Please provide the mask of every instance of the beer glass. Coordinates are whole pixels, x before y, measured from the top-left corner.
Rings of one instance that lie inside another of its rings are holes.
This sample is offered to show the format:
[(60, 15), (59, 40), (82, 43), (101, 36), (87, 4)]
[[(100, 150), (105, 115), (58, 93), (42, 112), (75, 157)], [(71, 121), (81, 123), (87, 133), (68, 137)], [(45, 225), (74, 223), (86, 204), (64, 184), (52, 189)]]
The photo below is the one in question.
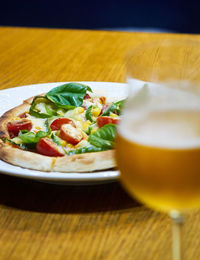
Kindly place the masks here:
[(127, 80), (129, 88), (128, 97), (122, 115), (122, 119), (118, 127), (118, 134), (116, 142), (116, 157), (121, 176), (121, 181), (123, 185), (131, 195), (149, 207), (156, 210), (168, 213), (173, 221), (173, 243), (172, 250), (173, 260), (178, 260), (182, 259), (184, 250), (181, 250), (181, 229), (184, 213), (200, 206), (200, 67), (200, 45), (198, 42), (181, 40), (168, 40), (162, 39), (162, 40), (138, 47), (128, 53), (127, 58)]

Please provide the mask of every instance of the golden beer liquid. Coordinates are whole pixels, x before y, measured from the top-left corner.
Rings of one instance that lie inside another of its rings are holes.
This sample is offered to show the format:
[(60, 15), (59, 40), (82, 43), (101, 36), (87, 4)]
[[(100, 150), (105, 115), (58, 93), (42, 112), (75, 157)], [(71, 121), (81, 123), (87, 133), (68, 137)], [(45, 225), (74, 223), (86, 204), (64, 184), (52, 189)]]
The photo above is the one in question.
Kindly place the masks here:
[[(161, 147), (142, 144), (126, 138), (119, 133), (116, 142), (116, 155), (117, 163), (120, 169), (122, 184), (127, 188), (131, 195), (137, 198), (146, 205), (158, 210), (168, 212), (172, 210), (178, 210), (182, 211), (193, 208), (198, 208), (200, 205), (200, 147), (179, 148)], [(189, 117), (192, 121), (196, 118), (197, 113), (186, 115), (186, 121)], [(200, 131), (195, 126), (196, 131), (200, 136)], [(126, 126), (122, 124), (121, 129)], [(168, 115), (163, 114), (162, 118), (166, 116)], [(199, 120), (197, 120), (197, 124), (199, 124)]]

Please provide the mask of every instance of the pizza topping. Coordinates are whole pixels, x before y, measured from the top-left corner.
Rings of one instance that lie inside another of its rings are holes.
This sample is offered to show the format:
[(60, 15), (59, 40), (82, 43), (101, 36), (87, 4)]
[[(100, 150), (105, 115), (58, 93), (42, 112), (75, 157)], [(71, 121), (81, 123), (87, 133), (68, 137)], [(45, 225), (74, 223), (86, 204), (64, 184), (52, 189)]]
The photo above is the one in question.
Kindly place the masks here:
[[(104, 151), (110, 149), (114, 148), (114, 143), (116, 132), (116, 126), (112, 124), (109, 124), (97, 130), (92, 134), (90, 136), (88, 142), (81, 141), (76, 147), (76, 149), (73, 149), (67, 152), (68, 154), (69, 155), (85, 153), (94, 152)], [(80, 147), (79, 145), (80, 143)]]
[(64, 140), (71, 144), (75, 145), (79, 143), (83, 138), (83, 134), (81, 130), (78, 128), (73, 127), (71, 124), (65, 124), (61, 126), (60, 133), (60, 137)]
[(55, 143), (60, 146), (66, 146), (67, 142), (66, 144), (66, 141), (63, 140), (57, 136), (57, 133), (59, 132), (52, 132), (51, 137), (51, 138), (54, 142)]
[(27, 113), (25, 112), (19, 115), (17, 116), (21, 118), (26, 118), (27, 117)]
[(11, 141), (15, 143), (13, 144), (18, 144), (16, 145), (22, 144), (22, 140), (18, 137), (14, 137), (14, 139), (13, 137)]
[(82, 106), (84, 97), (85, 96), (87, 91), (92, 92), (91, 88), (88, 86), (78, 83), (69, 83), (56, 87), (47, 93), (45, 97), (55, 104), (57, 106), (68, 110), (71, 109), (75, 109), (73, 108), (78, 107)]
[(54, 157), (64, 156), (65, 154), (63, 150), (55, 143), (49, 138), (45, 137), (41, 139), (40, 140), (37, 144), (36, 147), (36, 151), (41, 154), (44, 155)]
[(82, 108), (85, 110), (87, 110), (87, 105), (86, 107), (83, 103)]
[(31, 104), (30, 110), (29, 111), (30, 115), (31, 115), (38, 118), (47, 118), (51, 117), (55, 115), (57, 115), (56, 108), (54, 104), (45, 97), (43, 96), (36, 96), (33, 100)]
[(66, 154), (71, 155), (86, 153), (97, 152), (99, 152), (103, 150), (99, 147), (97, 147), (90, 145), (91, 146), (88, 146), (84, 147), (86, 146), (77, 149), (71, 150)]
[(85, 109), (82, 107), (78, 107), (74, 109), (74, 114), (80, 114), (84, 113)]
[(91, 121), (89, 122), (94, 122), (94, 119), (93, 119), (91, 114), (93, 106), (91, 106), (93, 105), (89, 106), (87, 110), (85, 115), (87, 120)]
[(115, 125), (119, 123), (120, 119), (119, 118), (115, 118), (107, 116), (101, 116), (103, 117), (98, 117), (97, 122), (98, 127), (100, 127), (100, 128), (107, 124), (115, 124)]
[(76, 122), (79, 121), (83, 121), (81, 122), (85, 121), (85, 111), (83, 107), (79, 107), (75, 108), (73, 111), (72, 109), (71, 118), (73, 118)]
[(51, 123), (50, 128), (53, 130), (60, 130), (61, 126), (64, 124), (70, 124), (74, 127), (76, 127), (75, 123), (73, 122), (74, 121), (68, 118), (58, 118), (56, 119)]
[(87, 110), (85, 115), (86, 119), (93, 123), (94, 122), (96, 122), (96, 118), (100, 115), (101, 111), (102, 110), (98, 107), (93, 106), (91, 105)]
[(93, 107), (94, 104), (95, 103), (88, 99), (85, 100), (83, 100), (83, 104), (82, 107), (86, 110), (87, 109), (92, 105)]
[(100, 115), (102, 115), (107, 109), (109, 105), (107, 104), (103, 105), (103, 106), (101, 110)]
[(67, 112), (63, 109), (59, 109), (58, 108), (57, 113), (59, 116), (65, 116), (63, 115)]
[(88, 120), (85, 121), (81, 124), (82, 130), (87, 132), (89, 127), (91, 126), (91, 122)]
[(105, 103), (106, 105), (106, 97), (102, 96), (100, 98), (99, 96), (100, 103), (104, 105)]
[(114, 147), (114, 143), (116, 132), (116, 125), (112, 124), (108, 124), (97, 130), (93, 133), (91, 134), (88, 140), (91, 145), (101, 148), (103, 150), (111, 149)]
[(78, 148), (85, 147), (89, 145), (89, 142), (86, 140), (84, 139), (80, 141), (75, 147), (77, 149)]
[(89, 94), (87, 93), (84, 97), (84, 101), (86, 99), (90, 99), (91, 98)]
[(31, 131), (38, 132), (38, 130), (47, 131), (48, 131), (46, 121), (46, 119), (35, 118), (35, 117), (28, 115), (27, 118), (29, 120), (32, 122), (32, 127)]
[(119, 118), (117, 114), (113, 113), (112, 114), (111, 112), (110, 117), (116, 118)]
[(101, 111), (102, 110), (98, 107), (93, 107), (91, 113), (93, 116), (98, 117), (100, 115)]
[(37, 133), (24, 130), (22, 131), (20, 131), (18, 137), (22, 140), (23, 144), (28, 144), (30, 148), (35, 148), (36, 143), (39, 142), (40, 139), (49, 135), (49, 133), (44, 131), (38, 131)]
[(105, 109), (101, 115), (102, 116), (108, 116), (111, 114), (109, 113), (114, 113), (118, 115), (122, 114), (121, 113), (121, 110), (123, 106), (124, 102), (124, 100), (120, 100), (120, 101), (113, 103)]
[(19, 143), (15, 142), (15, 138), (18, 138), (16, 137), (12, 139), (4, 138), (1, 139), (6, 143), (7, 143), (12, 146), (18, 148), (20, 148), (21, 143)]
[(32, 122), (30, 120), (24, 119), (23, 120), (10, 122), (7, 123), (7, 127), (9, 134), (11, 138), (18, 136), (20, 130), (26, 130), (30, 131), (32, 127)]

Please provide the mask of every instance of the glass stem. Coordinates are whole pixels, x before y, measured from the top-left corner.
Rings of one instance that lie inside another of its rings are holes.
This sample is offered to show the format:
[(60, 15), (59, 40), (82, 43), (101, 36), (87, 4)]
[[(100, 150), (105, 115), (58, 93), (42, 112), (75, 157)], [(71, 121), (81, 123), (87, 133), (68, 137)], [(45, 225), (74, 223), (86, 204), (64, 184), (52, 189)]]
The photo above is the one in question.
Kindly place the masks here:
[(183, 260), (182, 240), (182, 232), (183, 220), (183, 216), (177, 211), (174, 210), (170, 212), (170, 216), (172, 220), (172, 252), (173, 260)]

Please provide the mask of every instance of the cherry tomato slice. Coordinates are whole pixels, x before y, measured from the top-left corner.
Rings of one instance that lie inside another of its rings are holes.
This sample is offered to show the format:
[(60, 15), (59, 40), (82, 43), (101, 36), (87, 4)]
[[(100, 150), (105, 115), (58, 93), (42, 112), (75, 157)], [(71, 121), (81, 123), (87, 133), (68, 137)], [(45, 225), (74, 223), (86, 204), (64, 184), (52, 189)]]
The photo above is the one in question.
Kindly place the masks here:
[(71, 144), (75, 145), (79, 143), (83, 138), (83, 135), (80, 129), (74, 127), (70, 124), (65, 124), (61, 126), (60, 133), (60, 137), (64, 140)]
[(107, 124), (118, 124), (120, 120), (119, 118), (114, 118), (106, 116), (101, 116), (103, 117), (98, 117), (97, 122), (98, 127), (100, 127), (100, 128)]
[(11, 139), (12, 138), (18, 136), (20, 130), (26, 130), (30, 131), (32, 127), (32, 123), (31, 121), (27, 119), (22, 119), (24, 120), (18, 121), (8, 122), (7, 124), (7, 128)]
[(60, 129), (63, 124), (70, 124), (75, 127), (76, 127), (75, 123), (73, 122), (74, 121), (68, 118), (58, 118), (56, 119), (51, 123), (50, 128), (53, 130), (60, 130)]
[(60, 150), (58, 146), (50, 139), (46, 137), (42, 138), (41, 138), (39, 142), (38, 142), (36, 147), (36, 151), (41, 154), (44, 155), (52, 157), (64, 156), (64, 152)]

